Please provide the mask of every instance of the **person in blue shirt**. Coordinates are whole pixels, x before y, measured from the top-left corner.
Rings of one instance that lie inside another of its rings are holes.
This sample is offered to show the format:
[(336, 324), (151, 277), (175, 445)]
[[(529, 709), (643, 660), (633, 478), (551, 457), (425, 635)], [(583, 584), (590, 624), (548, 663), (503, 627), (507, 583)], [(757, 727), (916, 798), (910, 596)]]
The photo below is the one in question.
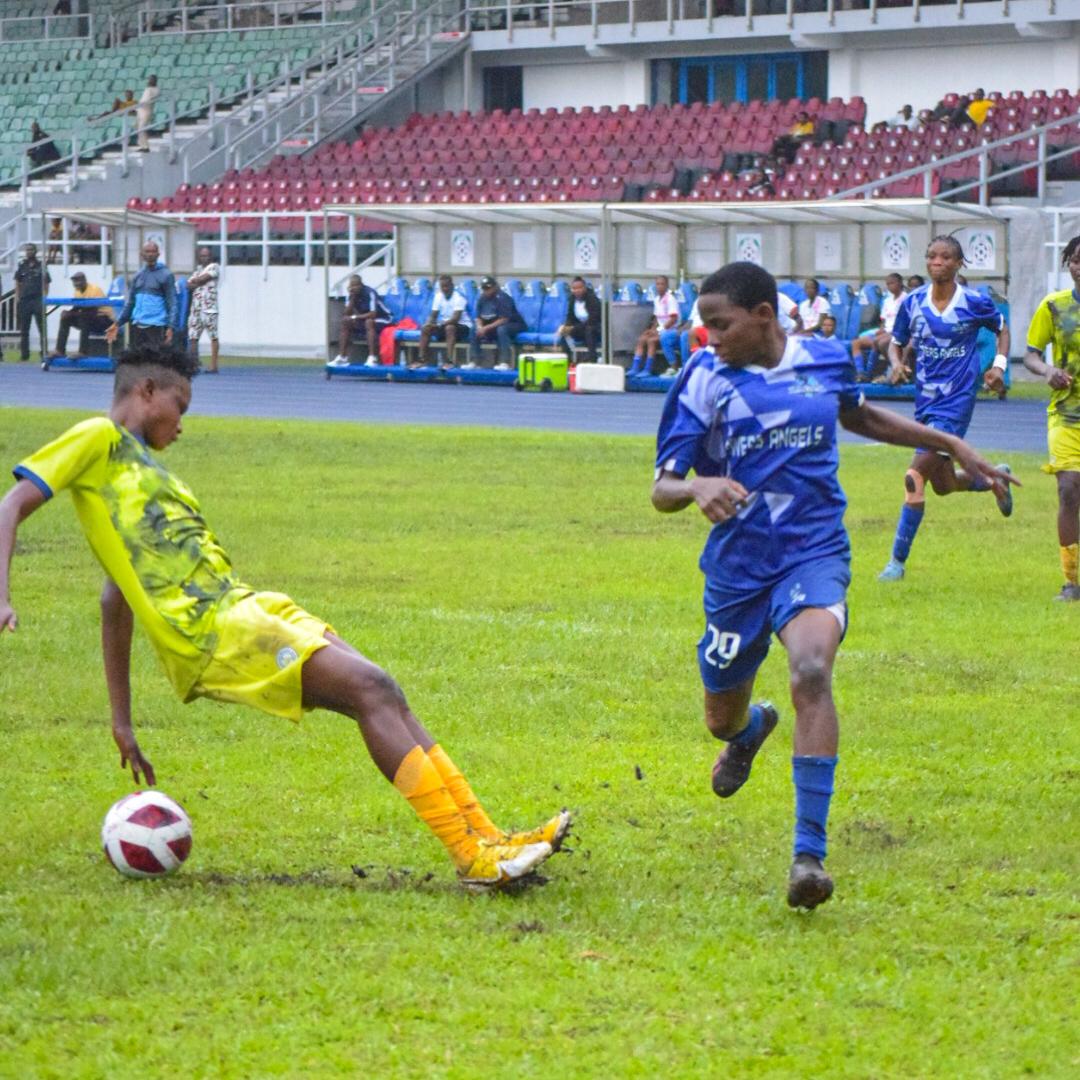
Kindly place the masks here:
[(713, 525), (703, 551), (705, 631), (696, 650), (705, 693), (705, 724), (714, 736), (728, 743), (713, 768), (712, 790), (723, 799), (732, 796), (748, 779), (753, 759), (779, 719), (771, 703), (750, 704), (755, 678), (775, 632), (787, 651), (795, 719), (793, 771), (796, 799), (794, 857), (788, 881), (788, 904), (811, 909), (830, 897), (834, 884), (824, 868), (827, 818), (837, 759), (838, 723), (832, 692), (832, 664), (846, 628), (850, 549), (843, 519), (847, 501), (838, 481), (837, 423), (864, 437), (899, 445), (928, 447), (954, 457), (969, 472), (1004, 490), (1012, 477), (989, 465), (963, 440), (865, 402), (844, 346), (835, 340), (785, 336), (776, 318), (776, 281), (764, 268), (737, 261), (712, 274), (702, 285), (698, 308), (710, 345), (693, 354), (666, 398), (658, 431), (653, 504), (660, 512), (674, 512), (695, 504)]
[(511, 297), (501, 289), (495, 279), (489, 276), (482, 279), (476, 306), (472, 347), (473, 363), (478, 362), (481, 356), (480, 347), (485, 344), (497, 344), (497, 361), (495, 370), (506, 370), (510, 368), (513, 357), (514, 338), (525, 330), (526, 325)]
[[(979, 387), (981, 367), (978, 338), (984, 328), (996, 335), (997, 355), (982, 380), (985, 388), (996, 393), (1003, 392), (1010, 344), (1009, 331), (993, 300), (959, 283), (957, 278), (964, 261), (963, 249), (954, 236), (937, 236), (931, 241), (925, 257), (930, 284), (911, 291), (898, 310), (889, 347), (890, 381), (895, 384), (911, 377), (902, 355), (910, 343), (914, 353), (916, 389), (915, 420), (931, 428), (963, 438), (970, 424)], [(904, 477), (905, 499), (899, 519), (890, 560), (879, 575), (879, 581), (896, 581), (904, 578), (906, 561), (925, 512), (926, 483), (941, 497), (958, 491), (984, 492), (993, 488), (986, 478), (955, 467), (949, 455), (920, 444)], [(1007, 517), (1012, 514), (1013, 498), (1007, 486), (994, 492), (1000, 512)]]
[(127, 302), (116, 320), (106, 331), (106, 339), (111, 344), (117, 340), (120, 326), (130, 322), (132, 326), (130, 348), (148, 347), (155, 348), (172, 344), (173, 330), (177, 320), (177, 297), (174, 276), (160, 261), (160, 249), (154, 241), (147, 241), (140, 250), (144, 265), (135, 276), (128, 291)]

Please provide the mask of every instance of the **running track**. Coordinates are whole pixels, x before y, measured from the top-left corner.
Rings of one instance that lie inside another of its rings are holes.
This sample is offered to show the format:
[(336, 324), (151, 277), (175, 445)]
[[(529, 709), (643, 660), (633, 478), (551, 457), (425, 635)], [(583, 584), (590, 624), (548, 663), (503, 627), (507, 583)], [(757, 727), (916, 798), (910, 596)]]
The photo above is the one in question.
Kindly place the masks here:
[[(376, 383), (340, 377), (328, 382), (318, 367), (252, 366), (224, 370), (221, 375), (198, 377), (191, 410), (194, 415), (437, 425), (442, 424), (653, 436), (664, 397), (658, 394), (589, 395), (518, 393), (509, 388)], [(97, 413), (108, 409), (112, 379), (107, 375), (72, 372), (42, 372), (37, 364), (0, 363), (0, 405), (74, 408)], [(979, 401), (969, 435), (974, 444), (990, 450), (1045, 452), (1045, 406), (1041, 401)], [(889, 406), (910, 417), (911, 403), (898, 403)], [(843, 441), (858, 441), (843, 432)]]

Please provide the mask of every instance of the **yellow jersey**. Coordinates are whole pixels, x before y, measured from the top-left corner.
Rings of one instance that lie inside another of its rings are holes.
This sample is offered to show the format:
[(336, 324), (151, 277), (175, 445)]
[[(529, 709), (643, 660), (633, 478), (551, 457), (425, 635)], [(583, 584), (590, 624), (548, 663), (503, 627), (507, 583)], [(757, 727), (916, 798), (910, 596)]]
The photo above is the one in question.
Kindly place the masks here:
[(1080, 300), (1072, 289), (1064, 289), (1047, 295), (1041, 302), (1032, 318), (1027, 335), (1027, 346), (1043, 354), (1048, 344), (1053, 344), (1053, 359), (1055, 366), (1065, 369), (1072, 377), (1071, 387), (1060, 390), (1052, 390), (1048, 411), (1050, 427), (1062, 426), (1075, 427), (1080, 426)]
[[(81, 300), (98, 298), (105, 299), (105, 295), (99, 286), (92, 284), (88, 284), (83, 290), (76, 288), (74, 292), (75, 297)], [(112, 317), (115, 313), (111, 306), (105, 305), (96, 309), (99, 314)]]
[(204, 521), (197, 501), (184, 483), (166, 469), (134, 435), (105, 416), (80, 422), (16, 466), (14, 476), (32, 481), (47, 498), (69, 489), (82, 527), (98, 561), (123, 594), (158, 655), (176, 692), (186, 700), (217, 647), (217, 617), (253, 591), (236, 579), (231, 562)]

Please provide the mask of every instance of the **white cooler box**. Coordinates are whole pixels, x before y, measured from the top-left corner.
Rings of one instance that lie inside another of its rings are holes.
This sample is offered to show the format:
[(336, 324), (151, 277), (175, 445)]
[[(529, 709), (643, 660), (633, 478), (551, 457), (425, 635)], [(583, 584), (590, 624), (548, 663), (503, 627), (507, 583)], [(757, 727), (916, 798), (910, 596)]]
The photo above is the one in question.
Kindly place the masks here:
[(603, 364), (581, 363), (576, 366), (576, 383), (573, 390), (577, 393), (619, 393), (625, 391), (625, 370), (620, 364)]

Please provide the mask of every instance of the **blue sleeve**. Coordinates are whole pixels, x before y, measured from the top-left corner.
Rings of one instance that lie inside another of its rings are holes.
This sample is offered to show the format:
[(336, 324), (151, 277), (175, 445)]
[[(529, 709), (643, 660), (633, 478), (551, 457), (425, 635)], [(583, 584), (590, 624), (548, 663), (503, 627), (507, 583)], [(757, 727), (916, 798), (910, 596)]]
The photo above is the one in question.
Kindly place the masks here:
[(167, 272), (163, 286), (163, 290), (166, 308), (166, 327), (173, 328), (177, 325), (178, 302), (174, 276), (171, 272)]
[(713, 383), (712, 372), (695, 363), (692, 358), (666, 397), (657, 434), (656, 467), (657, 475), (664, 470), (679, 476), (686, 476), (699, 458), (712, 423), (712, 407), (708, 404)]
[(1005, 327), (1004, 317), (991, 297), (972, 291), (968, 295), (968, 308), (973, 318), (981, 326), (997, 334)]
[(376, 312), (376, 317), (387, 320), (391, 320), (391, 314), (388, 308), (376, 292), (373, 291), (374, 301), (374, 308)]
[(122, 325), (128, 322), (132, 315), (134, 307), (136, 294), (136, 282), (133, 281), (125, 303), (119, 315), (116, 319), (117, 325)]
[(892, 339), (901, 347), (907, 345), (910, 339), (911, 307), (914, 301), (914, 293), (904, 299), (899, 308), (894, 323), (892, 334)]

